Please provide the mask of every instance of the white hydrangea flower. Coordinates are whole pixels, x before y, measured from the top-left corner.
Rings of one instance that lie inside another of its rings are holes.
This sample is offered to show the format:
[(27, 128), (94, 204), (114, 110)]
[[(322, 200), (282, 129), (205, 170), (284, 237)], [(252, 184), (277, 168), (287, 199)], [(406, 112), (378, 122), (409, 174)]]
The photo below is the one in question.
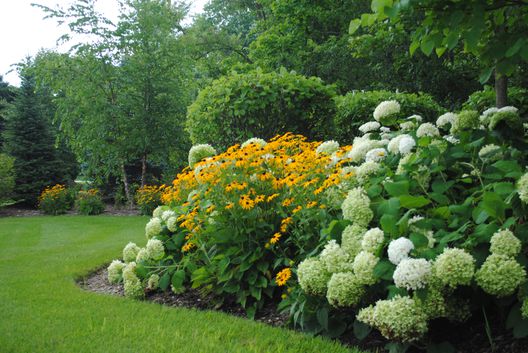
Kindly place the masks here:
[(436, 121), (436, 123), (437, 127), (445, 129), (447, 129), (451, 127), (446, 125), (452, 125), (456, 119), (456, 114), (452, 113), (451, 111), (440, 116)]
[(167, 221), (170, 217), (174, 217), (176, 214), (175, 212), (171, 210), (167, 210), (162, 213), (161, 218), (164, 222), (168, 222)]
[(375, 109), (374, 113), (373, 114), (375, 120), (378, 121), (383, 118), (391, 115), (399, 113), (401, 108), (400, 104), (397, 101), (393, 100), (389, 100), (391, 101), (384, 101), (379, 104)]
[(149, 278), (147, 282), (147, 289), (151, 290), (155, 290), (158, 287), (160, 278), (158, 274), (152, 274)]
[(399, 142), (399, 146), (398, 147), (400, 154), (405, 155), (409, 154), (416, 145), (416, 144), (415, 140), (411, 137), (407, 135), (407, 136), (402, 137)]
[(323, 296), (326, 294), (327, 288), (327, 284), (331, 276), (322, 262), (319, 259), (311, 257), (306, 259), (299, 264), (297, 271), (297, 275), (300, 287), (307, 293), (312, 295)]
[(414, 249), (414, 245), (410, 239), (403, 237), (397, 239), (390, 242), (387, 250), (389, 259), (393, 264), (397, 265), (404, 259), (408, 258), (410, 251)]
[(136, 271), (136, 262), (130, 262), (125, 266), (123, 270), (124, 291), (126, 297), (138, 299), (144, 297), (144, 290), (142, 286), (141, 281), (137, 276), (135, 271)]
[(353, 189), (349, 191), (346, 198), (343, 202), (341, 207), (343, 212), (343, 218), (349, 220), (362, 226), (367, 226), (373, 218), (373, 212), (370, 208), (370, 200), (364, 189), (360, 187)]
[(365, 285), (372, 285), (376, 282), (376, 278), (374, 275), (374, 269), (379, 261), (378, 257), (371, 253), (366, 251), (362, 251), (358, 253), (354, 259), (352, 266), (353, 271), (359, 283)]
[(243, 143), (242, 142), (241, 148), (244, 148), (252, 144), (257, 145), (258, 145), (261, 147), (263, 147), (267, 145), (267, 142), (264, 140), (263, 139), (254, 137), (247, 140)]
[(378, 162), (384, 159), (387, 155), (387, 151), (383, 148), (376, 148), (371, 150), (366, 154), (365, 159), (368, 162)]
[(261, 158), (267, 160), (269, 160), (274, 158), (276, 157), (272, 154), (271, 153), (267, 153), (267, 154), (262, 155)]
[(479, 158), (483, 161), (488, 162), (493, 162), (502, 159), (503, 155), (500, 146), (498, 146), (494, 144), (489, 144), (483, 147), (482, 147), (478, 154)]
[(188, 162), (190, 167), (193, 168), (195, 164), (202, 160), (202, 159), (216, 155), (216, 151), (211, 145), (207, 144), (200, 144), (198, 145), (192, 146), (190, 150), (189, 151), (188, 158)]
[(423, 117), (419, 115), (415, 115), (417, 114), (410, 116), (406, 119), (406, 120), (418, 122), (419, 123), (423, 121)]
[(163, 242), (157, 239), (151, 239), (147, 241), (146, 250), (149, 258), (153, 260), (158, 260), (162, 259), (165, 254), (164, 249)]
[(168, 230), (172, 232), (176, 232), (178, 228), (177, 218), (175, 217), (170, 217), (167, 221), (166, 223)]
[(129, 242), (124, 248), (122, 253), (124, 262), (126, 263), (134, 261), (139, 251), (139, 247), (134, 243), (133, 242)]
[(353, 162), (359, 162), (365, 158), (367, 152), (375, 148), (380, 147), (379, 142), (374, 140), (370, 140), (364, 136), (362, 137), (358, 137), (354, 138), (353, 145), (352, 149), (350, 151), (347, 156)]
[(325, 246), (319, 257), (319, 258), (326, 268), (327, 272), (333, 273), (346, 272), (351, 270), (350, 258), (348, 254), (337, 244), (336, 240), (332, 239)]
[(380, 171), (382, 167), (381, 166), (378, 162), (370, 161), (366, 161), (356, 168), (356, 178), (359, 183), (361, 185), (367, 182), (370, 177), (370, 176), (374, 175)]
[(345, 273), (334, 273), (328, 282), (327, 299), (330, 304), (335, 307), (352, 307), (358, 304), (365, 292), (362, 284), (358, 282), (356, 276), (352, 273), (349, 272)]
[(339, 144), (338, 142), (333, 140), (329, 140), (322, 143), (318, 146), (316, 150), (316, 154), (318, 155), (322, 154), (331, 155), (339, 149)]
[(506, 106), (499, 109), (498, 108), (498, 112), (503, 112), (514, 113), (518, 113), (518, 108), (517, 108), (513, 106)]
[(388, 127), (383, 126), (381, 127), (380, 128), (380, 132), (383, 133), (387, 134), (391, 132), (391, 129)]
[(354, 258), (361, 250), (361, 244), (362, 238), (367, 229), (362, 226), (355, 223), (350, 225), (349, 225), (343, 230), (342, 234), (341, 247), (345, 252), (349, 254), (350, 258)]
[(528, 205), (528, 173), (526, 173), (518, 180), (517, 185), (517, 189), (520, 200)]
[(146, 235), (148, 239), (152, 238), (153, 236), (158, 235), (162, 232), (163, 228), (161, 219), (156, 217), (157, 218), (151, 218), (151, 219), (147, 224), (145, 228)]
[(410, 136), (408, 135), (403, 134), (395, 137), (390, 140), (387, 146), (388, 151), (394, 154), (398, 154), (399, 152), (399, 143), (401, 139), (405, 136)]
[(456, 144), (460, 143), (460, 140), (457, 138), (451, 135), (447, 135), (443, 138), (447, 141), (452, 144)]
[(372, 253), (376, 253), (384, 241), (384, 232), (379, 228), (372, 228), (364, 234), (361, 243), (362, 250)]
[(497, 112), (499, 111), (499, 109), (495, 107), (493, 107), (486, 109), (482, 114), (482, 115), (487, 116), (492, 115)]
[(416, 215), (414, 216), (408, 220), (408, 225), (410, 226), (424, 219), (424, 217), (419, 215)]
[(407, 121), (400, 124), (400, 129), (403, 131), (409, 131), (414, 129), (416, 125), (414, 121)]
[(111, 264), (108, 266), (107, 271), (107, 278), (109, 282), (109, 283), (114, 284), (118, 283), (120, 280), (122, 275), (122, 271), (125, 266), (126, 265), (122, 262), (118, 260), (113, 260)]
[(146, 248), (141, 248), (138, 253), (135, 260), (136, 263), (144, 262), (148, 262), (150, 259), (147, 251)]
[(419, 259), (405, 258), (397, 266), (394, 272), (393, 277), (395, 285), (400, 288), (404, 288), (408, 290), (414, 290), (421, 289), (425, 287), (431, 274), (432, 266), (426, 259)]
[(154, 208), (153, 215), (152, 213), (153, 218), (161, 218), (162, 214), (167, 210), (167, 206), (158, 206), (155, 210)]
[(378, 130), (379, 129), (381, 125), (379, 122), (375, 121), (371, 121), (363, 124), (359, 127), (359, 131), (363, 133), (364, 134), (374, 131)]
[(424, 136), (435, 137), (440, 135), (440, 133), (437, 127), (431, 123), (422, 123), (418, 128), (416, 132), (416, 137), (420, 138)]

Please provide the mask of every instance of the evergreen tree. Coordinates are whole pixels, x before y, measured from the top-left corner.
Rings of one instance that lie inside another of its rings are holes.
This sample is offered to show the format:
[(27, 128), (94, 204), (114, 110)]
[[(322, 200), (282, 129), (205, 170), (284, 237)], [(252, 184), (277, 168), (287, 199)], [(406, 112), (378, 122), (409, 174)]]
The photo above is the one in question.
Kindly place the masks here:
[(10, 86), (8, 83), (3, 80), (3, 76), (0, 75), (0, 150), (2, 149), (3, 141), (2, 137), (2, 133), (4, 129), (5, 121), (5, 116), (7, 113), (7, 109), (9, 105), (13, 100), (15, 96), (15, 92), (14, 87)]
[(39, 99), (35, 91), (35, 82), (33, 76), (23, 72), (21, 73), (22, 82), (20, 91), (13, 103), (14, 107), (12, 114), (8, 115), (5, 125), (4, 136), (4, 151), (9, 155), (15, 158), (14, 168), (16, 177), (15, 182), (15, 197), (28, 205), (36, 205), (39, 194), (45, 186), (53, 184), (59, 181), (56, 175), (56, 171), (58, 166), (54, 144), (54, 140), (49, 121), (43, 114), (39, 103)]

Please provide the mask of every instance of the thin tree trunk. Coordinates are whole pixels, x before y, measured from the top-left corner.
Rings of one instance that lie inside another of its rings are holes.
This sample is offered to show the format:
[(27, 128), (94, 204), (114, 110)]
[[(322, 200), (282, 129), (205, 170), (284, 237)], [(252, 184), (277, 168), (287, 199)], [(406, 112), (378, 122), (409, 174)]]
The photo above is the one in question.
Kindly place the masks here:
[(495, 85), (496, 103), (496, 107), (499, 108), (506, 106), (508, 102), (507, 91), (507, 76), (495, 73)]
[(130, 191), (129, 182), (124, 163), (121, 166), (122, 175), (122, 179), (124, 187), (125, 194), (127, 201), (129, 207), (132, 207), (132, 199)]
[(147, 154), (144, 154), (142, 157), (142, 163), (141, 182), (141, 187), (143, 187), (146, 185), (146, 181), (147, 163)]

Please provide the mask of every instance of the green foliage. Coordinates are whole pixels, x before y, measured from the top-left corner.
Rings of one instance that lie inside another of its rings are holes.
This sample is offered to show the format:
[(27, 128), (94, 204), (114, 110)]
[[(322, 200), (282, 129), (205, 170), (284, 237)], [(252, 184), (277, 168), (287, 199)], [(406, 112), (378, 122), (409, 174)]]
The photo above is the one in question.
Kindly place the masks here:
[(317, 78), (308, 78), (283, 70), (279, 73), (265, 73), (259, 70), (243, 74), (236, 73), (220, 78), (202, 90), (195, 101), (188, 109), (187, 128), (194, 143), (211, 143), (218, 147), (224, 148), (252, 137), (258, 137), (267, 139), (284, 132), (300, 133), (312, 138), (324, 138), (331, 135), (333, 128), (331, 118), (334, 112), (334, 104), (332, 98), (334, 94), (332, 87), (326, 86)]
[(6, 123), (4, 134), (4, 151), (15, 159), (14, 167), (16, 177), (15, 198), (22, 201), (28, 205), (36, 206), (37, 198), (45, 186), (64, 181), (67, 177), (58, 169), (59, 165), (54, 144), (54, 138), (51, 123), (46, 115), (46, 105), (41, 94), (35, 91), (34, 77), (23, 71), (22, 76), (22, 83), (20, 92), (15, 99), (12, 114), (10, 114)]
[(442, 114), (444, 110), (430, 95), (421, 94), (396, 93), (385, 91), (374, 91), (370, 92), (355, 92), (336, 97), (336, 104), (337, 108), (334, 122), (336, 130), (335, 139), (342, 143), (348, 144), (352, 143), (354, 137), (360, 134), (358, 128), (363, 124), (372, 120), (372, 114), (377, 105), (383, 101), (392, 100), (397, 100), (401, 105), (402, 109), (400, 115), (406, 117), (417, 114), (423, 117), (424, 121), (435, 121), (438, 116)]
[[(495, 106), (495, 92), (493, 88), (489, 86), (485, 86), (483, 90), (472, 93), (462, 107), (466, 109), (482, 111)], [(516, 87), (510, 87), (508, 90), (508, 97), (509, 105), (513, 106), (519, 109), (519, 115), (523, 118), (528, 118), (528, 89)]]
[(11, 157), (5, 154), (0, 154), (0, 208), (10, 203), (15, 185), (14, 162), (14, 158)]
[(371, 5), (373, 13), (369, 14), (363, 14), (361, 18), (353, 19), (350, 24), (350, 32), (354, 33), (360, 26), (369, 26), (378, 21), (389, 19), (394, 22), (399, 22), (403, 13), (415, 11), (423, 16), (418, 26), (412, 33), (412, 41), (409, 52), (413, 54), (418, 48), (428, 56), (435, 52), (438, 57), (442, 56), (446, 51), (450, 51), (457, 47), (458, 43), (463, 43), (464, 50), (477, 56), (485, 67), (481, 74), (480, 79), (482, 83), (486, 82), (494, 70), (500, 75), (510, 76), (517, 68), (520, 63), (528, 61), (528, 41), (524, 35), (528, 28), (528, 4), (522, 1), (518, 2), (499, 2), (490, 4), (488, 0), (454, 1), (445, 1), (440, 7), (435, 0), (423, 0), (411, 2), (404, 0), (372, 0)]
[(63, 185), (57, 184), (52, 187), (46, 187), (42, 192), (39, 198), (39, 209), (46, 214), (52, 215), (56, 215), (63, 214), (70, 210), (73, 206), (75, 197), (72, 190), (68, 189)]
[(105, 205), (101, 197), (100, 193), (98, 189), (89, 189), (91, 190), (84, 191), (82, 190), (78, 192), (75, 202), (75, 206), (78, 212), (83, 215), (97, 215), (102, 213), (105, 209)]

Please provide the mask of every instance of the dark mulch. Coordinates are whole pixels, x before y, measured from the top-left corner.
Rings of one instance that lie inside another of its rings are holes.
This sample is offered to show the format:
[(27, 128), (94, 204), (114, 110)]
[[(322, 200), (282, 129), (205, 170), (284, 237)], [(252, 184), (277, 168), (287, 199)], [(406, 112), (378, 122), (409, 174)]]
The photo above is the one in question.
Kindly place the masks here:
[[(46, 215), (38, 209), (14, 205), (0, 209), (0, 217), (24, 217), (41, 216)], [(127, 208), (117, 207), (110, 204), (106, 204), (105, 211), (101, 214), (105, 215), (128, 216), (135, 216), (140, 215), (139, 210), (134, 208)], [(75, 215), (79, 214), (74, 210), (71, 210), (66, 213), (68, 215)]]
[[(214, 309), (239, 317), (246, 317), (245, 311), (240, 306), (235, 303), (225, 303), (219, 307), (212, 307), (211, 303), (213, 303), (212, 297), (204, 297), (198, 290), (192, 289), (187, 289), (184, 293), (178, 294), (168, 291), (166, 293), (158, 292), (150, 292), (146, 294), (146, 299), (157, 303), (174, 307), (179, 307), (192, 308), (200, 310), (209, 310)], [(82, 288), (95, 292), (123, 296), (124, 290), (122, 285), (113, 285), (108, 282), (106, 267), (97, 271), (80, 281), (79, 284)], [(287, 315), (278, 313), (276, 306), (271, 303), (258, 312), (255, 320), (261, 322), (274, 326), (284, 326), (287, 320)]]
[[(494, 347), (491, 347), (484, 326), (484, 318), (474, 314), (471, 320), (463, 324), (456, 325), (448, 322), (437, 322), (430, 327), (430, 335), (434, 342), (440, 342), (448, 341), (455, 347), (457, 353), (528, 353), (528, 338), (522, 339), (514, 339), (511, 334), (498, 324), (499, 320), (491, 316), (487, 317), (490, 323)], [(198, 290), (188, 289), (184, 293), (176, 294), (169, 291), (165, 293), (156, 292), (146, 293), (146, 299), (160, 304), (176, 307), (194, 308), (200, 310), (218, 310), (239, 317), (246, 317), (244, 310), (234, 302), (226, 303), (219, 307), (212, 307), (213, 297), (204, 297)], [(105, 267), (93, 273), (80, 281), (79, 285), (86, 290), (101, 293), (122, 296), (124, 295), (123, 285), (110, 285), (107, 280), (107, 272)], [(351, 332), (340, 338), (343, 344), (356, 347), (373, 352), (383, 352), (387, 341), (374, 329), (371, 334), (364, 340), (358, 341)], [(268, 304), (257, 315), (256, 320), (273, 326), (285, 326), (288, 321), (287, 315), (279, 313), (275, 304)], [(418, 347), (411, 347), (407, 353), (425, 352)]]

